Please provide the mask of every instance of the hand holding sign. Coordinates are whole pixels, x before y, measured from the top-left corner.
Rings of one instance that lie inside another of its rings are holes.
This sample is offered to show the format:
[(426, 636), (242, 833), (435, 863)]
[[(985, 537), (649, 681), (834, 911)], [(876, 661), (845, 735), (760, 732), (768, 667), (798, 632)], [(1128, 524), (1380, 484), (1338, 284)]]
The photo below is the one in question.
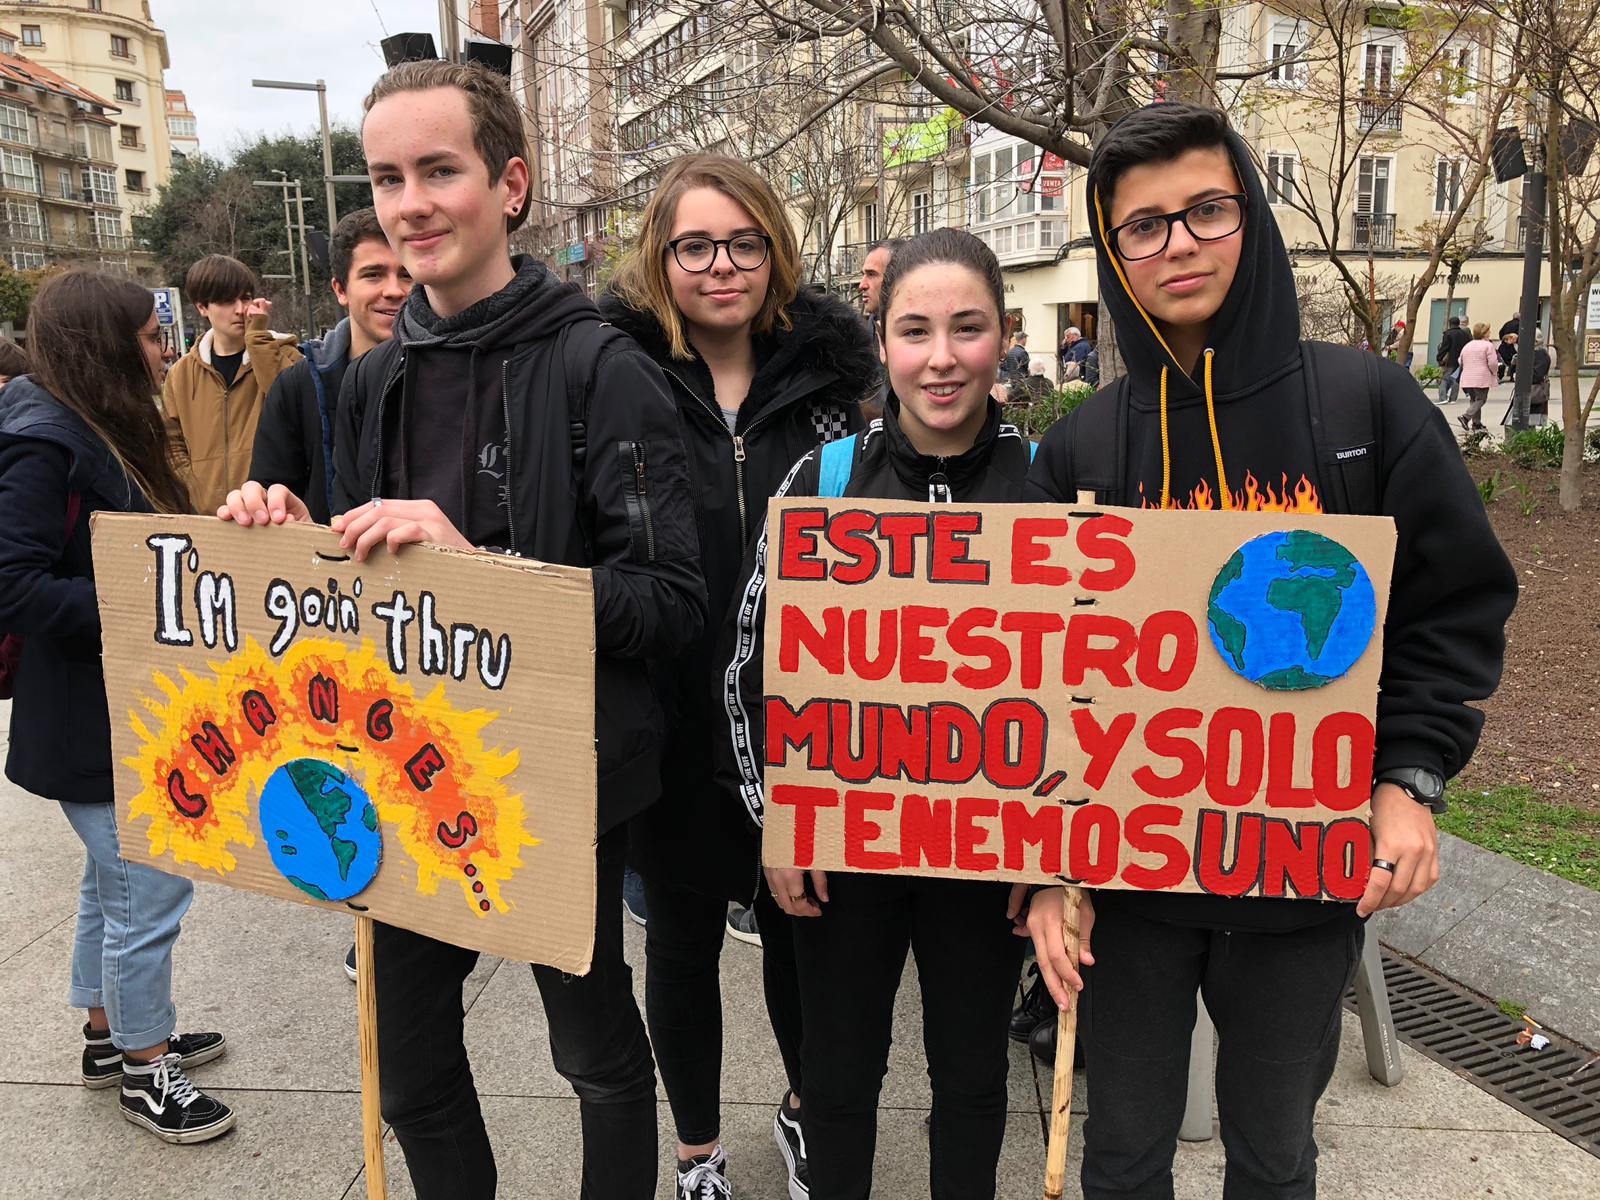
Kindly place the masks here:
[(304, 502), (285, 485), (277, 484), (266, 487), (255, 481), (248, 481), (241, 488), (230, 491), (224, 504), (217, 509), (216, 517), (246, 527), (256, 524), (312, 523), (312, 518)]

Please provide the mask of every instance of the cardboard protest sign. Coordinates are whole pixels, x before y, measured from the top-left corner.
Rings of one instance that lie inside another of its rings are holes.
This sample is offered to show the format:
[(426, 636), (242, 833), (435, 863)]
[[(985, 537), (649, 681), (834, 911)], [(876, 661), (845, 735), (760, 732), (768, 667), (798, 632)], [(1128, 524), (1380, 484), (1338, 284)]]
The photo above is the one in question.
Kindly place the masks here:
[(325, 528), (243, 529), (211, 518), (98, 515), (93, 534), (122, 854), (165, 871), (373, 918), (464, 946), (582, 974), (590, 963), (594, 920), (596, 803), (592, 589), (588, 571), (420, 545), (355, 563)]
[(764, 861), (772, 866), (1081, 884), (1094, 887), (1355, 900), (1370, 869), (1369, 806), (1382, 635), (1396, 535), (1388, 518), (1259, 513), (1166, 512), (1055, 505), (948, 506), (792, 498), (772, 503), (768, 527), (764, 745), (744, 748), (765, 767)]

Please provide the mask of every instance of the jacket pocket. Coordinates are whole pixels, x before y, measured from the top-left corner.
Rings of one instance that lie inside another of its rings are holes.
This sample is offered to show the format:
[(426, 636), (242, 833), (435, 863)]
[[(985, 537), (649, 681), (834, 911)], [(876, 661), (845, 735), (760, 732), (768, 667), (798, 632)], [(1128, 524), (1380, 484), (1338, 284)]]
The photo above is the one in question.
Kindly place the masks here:
[(631, 540), (632, 562), (646, 564), (693, 556), (697, 542), (694, 511), (682, 443), (672, 440), (619, 441), (616, 449)]

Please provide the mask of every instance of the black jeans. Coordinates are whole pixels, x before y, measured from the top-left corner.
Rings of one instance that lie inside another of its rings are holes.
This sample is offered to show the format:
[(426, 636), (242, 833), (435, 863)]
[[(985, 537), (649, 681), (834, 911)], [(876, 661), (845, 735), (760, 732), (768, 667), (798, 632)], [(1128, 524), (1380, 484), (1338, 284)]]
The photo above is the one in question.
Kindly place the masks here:
[(1226, 1161), (1223, 1200), (1311, 1200), (1316, 1192), (1315, 1108), (1334, 1070), (1339, 1045), (1341, 1000), (1359, 960), (1364, 930), (1352, 908), (1334, 919), (1289, 933), (1263, 934), (1188, 928), (1142, 918), (1114, 902), (1100, 906), (1092, 934), (1097, 964), (1085, 972), (1083, 1047), (1090, 1081), (1081, 1186), (1086, 1200), (1173, 1200), (1171, 1169), (1183, 1113), (1198, 990), (1218, 1031), (1216, 1090)]
[(909, 948), (915, 954), (921, 987), (925, 1048), (932, 1091), (930, 1195), (934, 1200), (993, 1200), (1007, 1114), (1008, 1024), (1024, 947), (1005, 915), (1010, 886), (998, 883), (836, 873), (828, 876), (829, 899), (820, 917), (794, 919), (794, 935), (806, 1036), (803, 1048), (806, 1139), (813, 1200), (863, 1200), (870, 1195), (877, 1128), (877, 1106), (889, 1054), (894, 1004)]
[[(463, 1041), (462, 984), (477, 962), (478, 953), (380, 923), (374, 926), (382, 1116), (394, 1126), (419, 1200), (478, 1200), (495, 1196), (497, 1173)], [(655, 1079), (650, 1050), (631, 989), (631, 974), (622, 950), (621, 889), (626, 833), (620, 828), (602, 837), (597, 846), (597, 932), (592, 968), (585, 977), (569, 976), (547, 966), (533, 966), (548, 1022), (553, 1063), (579, 1096), (583, 1151), (582, 1200), (652, 1200), (657, 1170)]]
[[(646, 1019), (679, 1140), (688, 1146), (715, 1142), (720, 1134), (720, 1095), (723, 1037), (719, 963), (726, 927), (727, 901), (707, 897), (646, 874), (644, 878), (648, 921), (646, 928)], [(755, 908), (762, 941), (763, 984), (769, 1018), (792, 1091), (801, 1096), (800, 1054), (802, 1023), (792, 933), (793, 919), (779, 910), (763, 883), (756, 892)]]

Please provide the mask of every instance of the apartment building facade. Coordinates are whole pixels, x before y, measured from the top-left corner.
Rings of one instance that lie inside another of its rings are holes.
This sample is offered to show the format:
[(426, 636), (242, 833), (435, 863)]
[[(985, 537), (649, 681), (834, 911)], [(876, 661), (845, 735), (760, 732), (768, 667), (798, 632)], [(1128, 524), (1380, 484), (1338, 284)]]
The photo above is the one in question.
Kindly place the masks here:
[(148, 0), (80, 0), (76, 3), (16, 2), (0, 2), (0, 25), (18, 33), (18, 52), (110, 101), (119, 110), (112, 140), (112, 153), (120, 191), (130, 212), (138, 211), (154, 202), (156, 191), (170, 179), (172, 160), (166, 113), (164, 71), (171, 65), (165, 34), (153, 23)]
[(0, 29), (0, 256), (15, 270), (35, 269), (55, 264), (84, 264), (125, 271), (137, 266), (125, 225), (113, 147), (121, 113), (117, 106), (45, 67), (11, 51), (18, 43), (13, 30)]
[[(1457, 209), (1475, 163), (1467, 148), (1488, 122), (1516, 125), (1516, 116), (1493, 111), (1497, 82), (1506, 79), (1504, 31), (1489, 22), (1471, 23), (1440, 46), (1395, 18), (1396, 6), (1372, 5), (1359, 28), (1345, 28), (1331, 49), (1328, 31), (1267, 4), (1240, 4), (1224, 9), (1220, 66), (1242, 73), (1265, 67), (1257, 77), (1229, 84), (1224, 107), (1254, 153), (1293, 264), (1307, 335), (1340, 340), (1354, 336), (1330, 247), (1377, 297), (1381, 328), (1402, 317), (1406, 294), (1424, 269), (1439, 228)], [(974, 138), (968, 185), (973, 199), (969, 228), (993, 247), (1004, 269), (1012, 318), (1030, 332), (1036, 357), (1058, 342), (1069, 325), (1093, 337), (1100, 313), (1082, 169), (1063, 165), (1020, 140), (988, 129)], [(1427, 362), (1451, 314), (1499, 327), (1519, 305), (1522, 268), (1521, 180), (1497, 184), (1490, 176), (1462, 217), (1450, 257), (1462, 257), (1453, 285), (1443, 265), (1418, 311), (1413, 343), (1416, 365)], [(1343, 52), (1344, 86), (1338, 88), (1333, 63)]]
[(184, 158), (199, 152), (200, 148), (197, 117), (191, 109), (184, 91), (167, 89), (165, 93), (166, 122), (172, 154), (175, 158)]

